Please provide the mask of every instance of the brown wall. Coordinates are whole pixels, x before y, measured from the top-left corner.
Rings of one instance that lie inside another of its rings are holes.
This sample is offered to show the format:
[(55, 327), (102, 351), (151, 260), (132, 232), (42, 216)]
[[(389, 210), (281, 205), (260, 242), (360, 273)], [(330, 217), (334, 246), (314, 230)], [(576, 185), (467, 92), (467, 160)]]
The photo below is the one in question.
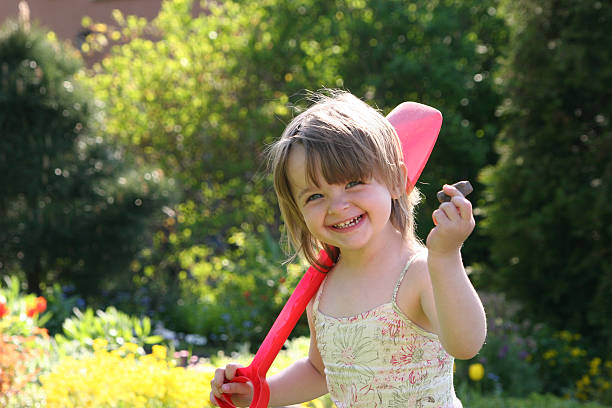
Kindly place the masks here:
[[(111, 14), (113, 9), (120, 9), (124, 15), (135, 15), (149, 19), (154, 18), (159, 12), (162, 0), (27, 0), (30, 10), (30, 20), (37, 23), (43, 27), (54, 31), (60, 39), (69, 40), (75, 43), (76, 37), (83, 29), (81, 23), (83, 17), (88, 16), (92, 18), (94, 22), (112, 24), (114, 21)], [(0, 24), (7, 18), (17, 19), (19, 0), (0, 0)]]

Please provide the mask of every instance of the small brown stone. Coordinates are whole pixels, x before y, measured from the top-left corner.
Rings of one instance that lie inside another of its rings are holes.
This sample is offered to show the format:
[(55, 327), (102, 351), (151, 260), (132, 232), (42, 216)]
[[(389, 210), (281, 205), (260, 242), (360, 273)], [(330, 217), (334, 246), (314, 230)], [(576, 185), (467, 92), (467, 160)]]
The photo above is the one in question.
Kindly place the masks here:
[[(473, 191), (473, 188), (469, 181), (460, 181), (452, 185), (459, 190), (465, 197)], [(440, 203), (445, 202), (451, 201), (451, 197), (442, 191), (438, 191), (436, 197), (437, 195), (437, 198)]]

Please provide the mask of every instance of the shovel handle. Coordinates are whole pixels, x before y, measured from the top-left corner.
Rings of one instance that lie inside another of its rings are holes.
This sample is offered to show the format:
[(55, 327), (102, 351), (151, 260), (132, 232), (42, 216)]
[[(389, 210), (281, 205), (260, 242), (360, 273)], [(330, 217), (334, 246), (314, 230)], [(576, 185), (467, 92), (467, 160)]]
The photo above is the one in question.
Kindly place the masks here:
[[(253, 398), (249, 407), (252, 408), (267, 408), (270, 396), (269, 386), (268, 385), (265, 376), (265, 372), (263, 375), (257, 372), (257, 367), (252, 364), (245, 368), (238, 368), (236, 371), (236, 376), (230, 381), (225, 382), (237, 382), (242, 383), (251, 382), (253, 386)], [(215, 397), (217, 404), (222, 408), (236, 408), (231, 398), (231, 395), (224, 393), (222, 399), (220, 399)]]
[[(327, 272), (333, 267), (334, 262), (323, 249), (319, 254), (318, 267), (310, 266), (307, 271), (301, 279), (260, 346), (251, 364), (245, 368), (239, 368), (236, 372), (236, 376), (230, 382), (252, 382), (254, 394), (249, 408), (266, 408), (269, 401), (270, 394), (266, 379), (266, 375), (275, 358), (281, 349), (310, 300), (317, 291)], [(235, 408), (229, 394), (223, 394), (223, 400), (215, 398), (218, 405), (223, 408)]]

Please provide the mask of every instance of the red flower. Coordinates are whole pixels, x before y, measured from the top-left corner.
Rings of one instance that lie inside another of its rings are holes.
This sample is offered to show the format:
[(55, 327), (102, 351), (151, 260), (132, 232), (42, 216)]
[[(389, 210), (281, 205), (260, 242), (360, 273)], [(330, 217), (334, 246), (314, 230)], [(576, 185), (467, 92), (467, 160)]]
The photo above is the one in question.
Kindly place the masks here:
[(414, 385), (414, 384), (422, 382), (425, 378), (427, 378), (428, 374), (427, 370), (424, 368), (417, 368), (416, 370), (412, 370), (409, 375), (408, 379), (410, 383)]
[(26, 312), (28, 317), (32, 317), (37, 314), (39, 314), (45, 311), (47, 307), (47, 302), (45, 298), (41, 296), (40, 296), (35, 299), (35, 301), (34, 305), (27, 308)]
[(45, 298), (41, 296), (36, 299), (36, 305), (38, 313), (42, 313), (46, 310), (47, 306), (47, 302)]
[(0, 318), (1, 318), (7, 314), (8, 314), (9, 310), (5, 303), (4, 302), (0, 302)]

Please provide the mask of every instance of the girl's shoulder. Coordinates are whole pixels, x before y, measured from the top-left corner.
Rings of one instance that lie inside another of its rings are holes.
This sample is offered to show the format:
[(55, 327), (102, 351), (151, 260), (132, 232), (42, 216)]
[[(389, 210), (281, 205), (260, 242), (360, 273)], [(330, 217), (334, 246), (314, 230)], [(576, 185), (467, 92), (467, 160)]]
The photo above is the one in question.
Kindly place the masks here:
[(406, 279), (410, 276), (417, 277), (422, 274), (428, 273), (428, 267), (427, 262), (428, 254), (426, 248), (418, 248), (411, 257), (410, 264), (406, 272)]
[(420, 288), (422, 288), (421, 285), (425, 285), (430, 284), (427, 257), (427, 250), (425, 249), (420, 251), (416, 254), (414, 259), (406, 272), (406, 276), (404, 277), (404, 281), (408, 281), (411, 285), (415, 285)]

